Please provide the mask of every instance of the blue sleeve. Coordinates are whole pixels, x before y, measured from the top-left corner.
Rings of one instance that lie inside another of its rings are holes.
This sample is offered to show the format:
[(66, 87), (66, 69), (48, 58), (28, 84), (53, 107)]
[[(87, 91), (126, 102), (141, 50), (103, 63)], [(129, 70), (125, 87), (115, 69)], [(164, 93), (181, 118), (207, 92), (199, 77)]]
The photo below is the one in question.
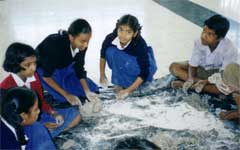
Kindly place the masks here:
[(143, 44), (139, 45), (136, 49), (138, 53), (137, 56), (137, 62), (140, 68), (140, 72), (138, 76), (138, 77), (142, 78), (143, 81), (144, 79), (144, 82), (147, 78), (149, 74), (149, 69), (150, 65), (149, 60), (147, 48), (147, 45), (141, 45)]
[(46, 77), (51, 77), (55, 69), (55, 65), (57, 57), (55, 56), (58, 54), (53, 52), (56, 51), (52, 49), (56, 49), (53, 42), (50, 38), (51, 37), (47, 37), (36, 49), (38, 53), (38, 59), (41, 69), (42, 67), (43, 72), (43, 76)]
[(114, 33), (110, 33), (112, 34), (107, 35), (105, 39), (102, 44), (101, 52), (100, 56), (102, 57), (100, 58), (105, 58), (106, 51), (109, 46), (111, 46), (112, 41), (118, 36)]
[(13, 149), (18, 150), (18, 149), (20, 150), (21, 148), (21, 147), (12, 131), (1, 121), (0, 122), (1, 135), (0, 140), (1, 141), (0, 148), (1, 150), (4, 149)]
[(134, 49), (134, 53), (136, 54), (137, 58), (137, 62), (140, 68), (140, 72), (138, 76), (139, 77), (144, 81), (146, 80), (149, 74), (150, 63), (149, 58), (148, 51), (148, 47), (145, 41), (140, 34), (134, 41), (135, 48)]

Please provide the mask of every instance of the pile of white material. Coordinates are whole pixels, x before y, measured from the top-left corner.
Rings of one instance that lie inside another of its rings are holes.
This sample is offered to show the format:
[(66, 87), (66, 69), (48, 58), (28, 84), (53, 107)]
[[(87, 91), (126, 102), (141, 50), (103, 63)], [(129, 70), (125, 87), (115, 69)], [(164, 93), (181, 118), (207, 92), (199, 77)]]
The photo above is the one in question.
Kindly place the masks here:
[[(211, 113), (209, 110), (208, 100), (212, 97), (206, 95), (202, 96), (195, 93), (184, 93), (180, 90), (165, 89), (165, 79), (160, 79), (151, 84), (154, 89), (147, 88), (147, 95), (145, 88), (133, 96), (121, 101), (116, 101), (114, 91), (111, 89), (103, 90), (99, 95), (102, 100), (102, 110), (89, 117), (83, 118), (79, 126), (69, 131), (70, 134), (61, 135), (61, 139), (57, 140), (57, 144), (68, 149), (114, 149), (117, 144), (125, 139), (134, 138), (141, 140), (142, 138), (154, 143), (163, 149), (232, 149), (236, 150), (240, 149), (240, 137), (239, 135), (240, 131), (235, 128), (233, 124), (228, 124), (231, 122), (224, 122), (218, 118), (215, 110), (211, 108)], [(91, 114), (93, 106), (89, 106), (89, 114)], [(67, 141), (72, 139), (76, 142), (70, 141)], [(129, 143), (133, 145), (137, 143)]]
[[(212, 113), (205, 111), (199, 111), (185, 102), (177, 103), (171, 106), (164, 103), (164, 98), (161, 100), (157, 97), (153, 99), (144, 98), (136, 100), (135, 101), (130, 99), (126, 101), (122, 102), (120, 101), (113, 104), (106, 108), (106, 111), (113, 114), (122, 115), (129, 117), (134, 118), (141, 120), (141, 123), (145, 125), (157, 127), (166, 129), (183, 130), (209, 131), (213, 129), (217, 130), (220, 133), (225, 136), (231, 136), (231, 133), (227, 130), (224, 129), (224, 125), (222, 121), (217, 118)], [(150, 104), (154, 102), (158, 103), (159, 101), (163, 102), (155, 106)]]
[(81, 116), (85, 117), (94, 115), (99, 112), (100, 112), (102, 108), (102, 104), (101, 100), (97, 99), (97, 100), (88, 101), (87, 99), (84, 105), (80, 105), (79, 108)]

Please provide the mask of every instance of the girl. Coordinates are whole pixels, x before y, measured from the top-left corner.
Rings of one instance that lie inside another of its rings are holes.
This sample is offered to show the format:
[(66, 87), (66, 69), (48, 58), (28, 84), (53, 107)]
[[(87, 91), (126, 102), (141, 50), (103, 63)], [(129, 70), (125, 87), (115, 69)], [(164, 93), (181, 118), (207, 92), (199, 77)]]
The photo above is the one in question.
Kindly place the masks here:
[(76, 19), (70, 26), (67, 32), (60, 32), (57, 34), (51, 34), (38, 45), (37, 50), (39, 54), (39, 65), (37, 70), (39, 74), (42, 84), (43, 88), (49, 92), (54, 98), (60, 102), (68, 102), (73, 105), (79, 105), (80, 101), (78, 97), (87, 97), (89, 101), (99, 101), (97, 94), (98, 90), (98, 86), (91, 80), (87, 77), (87, 73), (84, 68), (85, 60), (85, 56), (92, 33), (90, 25), (86, 20), (82, 19)]
[(34, 90), (37, 94), (40, 100), (42, 113), (40, 117), (40, 122), (44, 124), (51, 132), (53, 138), (63, 131), (73, 127), (79, 123), (80, 119), (80, 115), (78, 111), (73, 108), (61, 109), (54, 110), (46, 101), (43, 95), (43, 92), (38, 75), (35, 73), (36, 69), (36, 53), (33, 48), (28, 45), (20, 43), (12, 43), (8, 48), (6, 52), (5, 59), (3, 65), (4, 70), (12, 73), (2, 81), (0, 85), (0, 89), (8, 89), (14, 87), (20, 87), (24, 86), (27, 88)]
[(107, 84), (107, 78), (105, 74), (105, 66), (107, 60), (109, 67), (112, 71), (112, 83), (115, 85), (120, 86), (120, 90), (117, 95), (117, 99), (124, 99), (128, 94), (132, 92), (136, 89), (143, 83), (147, 81), (150, 82), (153, 80), (153, 76), (157, 69), (156, 64), (154, 57), (152, 48), (147, 46), (145, 41), (140, 34), (141, 27), (136, 17), (129, 15), (123, 15), (117, 22), (116, 27), (111, 34), (107, 35), (102, 45), (100, 63), (100, 82), (103, 86)]
[(49, 149), (54, 150), (55, 147), (49, 134), (46, 128), (41, 124), (36, 121), (38, 117), (40, 111), (38, 107), (38, 99), (35, 93), (29, 89), (23, 88), (14, 88), (4, 93), (1, 89), (1, 118), (0, 122), (1, 134), (1, 140), (0, 149), (37, 149), (35, 150), (42, 149)]

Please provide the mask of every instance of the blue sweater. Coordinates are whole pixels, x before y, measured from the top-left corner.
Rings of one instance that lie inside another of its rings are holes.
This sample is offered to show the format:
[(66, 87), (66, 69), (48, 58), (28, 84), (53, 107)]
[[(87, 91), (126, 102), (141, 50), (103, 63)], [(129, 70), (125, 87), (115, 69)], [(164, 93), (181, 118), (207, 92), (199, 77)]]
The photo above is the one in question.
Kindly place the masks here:
[(16, 150), (21, 149), (21, 145), (18, 142), (14, 134), (5, 124), (5, 122), (4, 124), (0, 118), (0, 123), (1, 135), (0, 139), (1, 139), (0, 149), (7, 149)]
[(51, 77), (53, 73), (56, 69), (62, 69), (68, 66), (73, 63), (74, 63), (73, 67), (77, 76), (79, 79), (84, 78), (86, 78), (87, 74), (87, 73), (84, 67), (85, 63), (85, 54), (87, 49), (83, 51), (79, 51), (73, 59), (72, 56), (70, 46), (70, 41), (66, 32), (62, 32), (64, 33), (52, 34), (47, 37), (38, 45), (36, 49), (38, 53), (38, 66), (39, 68), (40, 66), (43, 71), (43, 76), (46, 77)]

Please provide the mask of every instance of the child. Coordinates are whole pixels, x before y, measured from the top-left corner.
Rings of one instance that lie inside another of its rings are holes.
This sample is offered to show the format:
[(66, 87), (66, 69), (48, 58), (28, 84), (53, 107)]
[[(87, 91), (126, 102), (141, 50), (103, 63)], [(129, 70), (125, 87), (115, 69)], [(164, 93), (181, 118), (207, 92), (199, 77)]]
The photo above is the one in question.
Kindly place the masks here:
[(215, 83), (220, 91), (226, 95), (233, 94), (233, 97), (237, 105), (237, 111), (233, 111), (223, 112), (220, 113), (220, 118), (224, 120), (228, 119), (226, 120), (238, 119), (240, 124), (240, 65), (235, 63), (234, 63), (227, 65), (223, 73), (222, 78), (222, 84), (218, 82), (215, 82)]
[(39, 54), (39, 65), (37, 71), (39, 74), (44, 90), (48, 91), (54, 98), (56, 100), (60, 102), (68, 102), (73, 105), (79, 105), (80, 103), (79, 96), (83, 97), (87, 97), (89, 101), (100, 101), (96, 93), (98, 92), (98, 86), (91, 80), (87, 77), (87, 73), (84, 68), (85, 60), (85, 56), (92, 33), (91, 26), (86, 20), (82, 19), (77, 19), (69, 27), (67, 32), (60, 32), (57, 34), (51, 34), (39, 44), (36, 48)]
[(46, 101), (43, 95), (43, 91), (41, 85), (38, 75), (35, 73), (36, 69), (36, 53), (33, 48), (25, 44), (19, 43), (12, 43), (8, 48), (6, 52), (5, 59), (3, 65), (4, 70), (12, 73), (2, 81), (0, 85), (0, 89), (8, 89), (14, 87), (20, 87), (24, 86), (27, 88), (34, 90), (37, 94), (40, 100), (42, 113), (40, 117), (40, 122), (44, 124), (47, 128), (51, 130), (51, 133), (54, 138), (56, 136), (64, 130), (71, 128), (79, 123), (80, 119), (80, 115), (78, 111), (73, 108), (61, 109), (54, 110)]
[(107, 61), (109, 67), (112, 71), (112, 83), (117, 86), (119, 86), (121, 90), (118, 92), (117, 97), (119, 99), (123, 99), (136, 89), (143, 83), (148, 81), (149, 82), (153, 81), (153, 76), (157, 69), (152, 48), (148, 47), (145, 41), (140, 34), (141, 27), (136, 17), (129, 15), (123, 15), (117, 22), (116, 27), (113, 32), (107, 35), (102, 45), (100, 63), (100, 82), (104, 87), (107, 83), (107, 78), (105, 74), (105, 66)]
[(4, 92), (1, 89), (1, 118), (0, 122), (1, 134), (1, 140), (0, 149), (36, 149), (34, 150), (43, 149), (49, 149), (54, 150), (55, 147), (49, 134), (46, 128), (41, 124), (36, 121), (38, 117), (40, 111), (38, 107), (38, 99), (35, 93), (29, 89), (23, 88), (14, 88)]
[(189, 62), (179, 63), (171, 63), (169, 71), (174, 75), (180, 80), (172, 82), (172, 87), (176, 88), (181, 87), (186, 90), (190, 88), (194, 89), (200, 93), (201, 91), (209, 93), (219, 95), (217, 94), (221, 94), (214, 84), (207, 83), (206, 79), (214, 73), (218, 72), (224, 68), (228, 64), (232, 62), (237, 62), (237, 50), (229, 39), (225, 37), (229, 29), (229, 21), (224, 17), (220, 15), (215, 15), (207, 19), (204, 23), (204, 27), (201, 36), (201, 38), (195, 41), (194, 47), (193, 51), (192, 56)]

